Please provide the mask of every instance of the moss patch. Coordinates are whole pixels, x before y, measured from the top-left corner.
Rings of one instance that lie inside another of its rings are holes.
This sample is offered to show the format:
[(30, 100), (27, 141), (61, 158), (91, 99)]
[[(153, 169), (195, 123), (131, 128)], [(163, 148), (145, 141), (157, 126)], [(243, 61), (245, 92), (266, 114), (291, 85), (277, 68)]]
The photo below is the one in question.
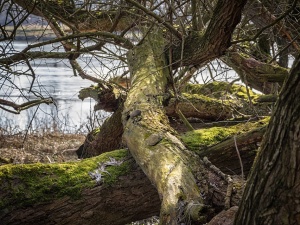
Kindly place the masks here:
[(230, 136), (236, 132), (236, 128), (235, 130), (234, 127), (214, 127), (212, 128), (202, 129), (188, 132), (183, 135), (182, 137), (182, 141), (187, 145), (189, 149), (194, 150), (198, 150), (203, 147), (209, 146), (217, 143), (225, 139)]
[(238, 134), (245, 133), (253, 129), (255, 129), (264, 125), (268, 123), (269, 122), (269, 118), (268, 118), (255, 122), (250, 122), (236, 125), (232, 126), (222, 127), (218, 127), (206, 128), (187, 132), (181, 136), (182, 141), (183, 141), (188, 148), (189, 149), (194, 151), (198, 151), (202, 148), (204, 148), (218, 143), (225, 140), (233, 135)]
[[(247, 100), (248, 100), (248, 95), (246, 87), (242, 85), (234, 84), (232, 85), (226, 82), (215, 82), (217, 81), (205, 84), (188, 84), (185, 88), (184, 92), (192, 94), (200, 94), (213, 98), (223, 98), (230, 95), (230, 96), (234, 95), (235, 97), (240, 98)], [(253, 91), (249, 90), (249, 95), (253, 101), (255, 99), (260, 95), (254, 93)]]
[[(32, 205), (30, 204), (46, 202), (60, 197), (67, 196), (75, 199), (80, 197), (83, 189), (87, 188), (91, 188), (96, 185), (95, 181), (90, 177), (88, 173), (96, 169), (99, 162), (109, 161), (109, 156), (119, 160), (129, 155), (127, 150), (114, 150), (116, 151), (106, 153), (94, 158), (86, 159), (79, 162), (64, 163), (58, 164), (43, 164), (39, 163), (33, 164), (11, 165), (5, 165), (0, 167), (0, 180), (1, 184), (0, 203), (0, 209), (8, 209), (10, 205), (17, 206)], [(118, 166), (110, 166), (106, 168), (109, 174), (103, 173), (104, 184), (109, 185), (113, 184), (119, 176), (129, 172), (129, 162), (125, 162)]]

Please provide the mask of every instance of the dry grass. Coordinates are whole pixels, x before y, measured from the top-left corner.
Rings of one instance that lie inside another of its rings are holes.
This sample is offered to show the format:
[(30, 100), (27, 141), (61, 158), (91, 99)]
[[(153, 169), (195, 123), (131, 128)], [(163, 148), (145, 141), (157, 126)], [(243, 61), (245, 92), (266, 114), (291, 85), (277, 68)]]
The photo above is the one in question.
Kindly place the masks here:
[(80, 134), (66, 134), (54, 132), (52, 133), (44, 133), (43, 135), (31, 134), (27, 136), (24, 141), (24, 134), (13, 134), (15, 135), (0, 134), (0, 164), (11, 163), (34, 163), (39, 162), (44, 163), (63, 162), (73, 160), (77, 160), (77, 156), (75, 152), (80, 145), (84, 142), (85, 136)]

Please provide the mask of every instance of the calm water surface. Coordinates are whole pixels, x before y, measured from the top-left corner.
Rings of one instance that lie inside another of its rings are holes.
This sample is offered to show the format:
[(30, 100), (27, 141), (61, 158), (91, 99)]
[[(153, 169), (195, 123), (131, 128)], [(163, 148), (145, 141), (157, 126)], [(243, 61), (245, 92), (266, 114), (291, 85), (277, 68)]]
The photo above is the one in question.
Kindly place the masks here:
[[(92, 117), (93, 113), (94, 100), (88, 99), (81, 101), (78, 97), (79, 90), (84, 87), (88, 87), (93, 83), (88, 80), (84, 80), (78, 76), (74, 76), (73, 72), (69, 65), (67, 60), (46, 59), (34, 60), (34, 65), (32, 68), (36, 75), (35, 84), (34, 82), (33, 89), (37, 92), (42, 93), (44, 97), (52, 97), (55, 101), (56, 105), (50, 105), (42, 104), (38, 107), (34, 107), (28, 110), (23, 111), (18, 115), (12, 114), (0, 109), (0, 126), (5, 129), (10, 128), (10, 129), (23, 130), (31, 126), (32, 129), (40, 126), (47, 127), (50, 129), (57, 129), (74, 132), (87, 122), (87, 118)], [(20, 96), (20, 91), (11, 89), (6, 81), (5, 84), (3, 77), (0, 77), (0, 98), (13, 101), (19, 104), (26, 100)], [(11, 81), (18, 87), (23, 90), (23, 93), (27, 99), (36, 99), (35, 96), (27, 91), (31, 85), (32, 77), (23, 75), (21, 76), (15, 76), (11, 77)], [(25, 64), (23, 65), (14, 66), (12, 69), (23, 74), (29, 69)], [(25, 42), (15, 42), (14, 47), (15, 51), (20, 51), (27, 46)], [(90, 59), (82, 57), (81, 64), (85, 66), (83, 62)], [(96, 72), (86, 68), (86, 73), (91, 73)], [(92, 62), (95, 69), (97, 70), (97, 62)], [(49, 49), (44, 50), (49, 50), (53, 46), (48, 46)], [(104, 116), (104, 112), (100, 114)]]
[[(79, 90), (85, 87), (89, 87), (93, 83), (88, 80), (84, 80), (78, 76), (74, 76), (73, 72), (67, 60), (55, 59), (39, 59), (34, 61), (33, 68), (36, 75), (35, 82), (32, 89), (38, 93), (42, 93), (44, 97), (52, 97), (55, 101), (56, 105), (50, 105), (42, 104), (39, 106), (23, 111), (18, 115), (11, 114), (0, 109), (0, 126), (3, 128), (18, 131), (23, 131), (29, 127), (33, 130), (40, 127), (45, 127), (51, 130), (59, 129), (61, 131), (70, 132), (74, 132), (85, 129), (87, 124), (92, 124), (87, 120), (93, 118), (93, 112), (94, 100), (88, 99), (82, 101), (78, 99)], [(118, 66), (116, 61), (111, 60), (107, 61), (102, 58), (100, 62), (95, 58), (91, 58), (88, 56), (82, 56), (78, 61), (86, 73), (95, 76), (100, 75), (105, 76), (109, 73), (110, 69)], [(7, 83), (3, 85), (4, 81), (3, 76), (0, 76), (0, 98), (13, 101), (19, 104), (24, 102), (24, 98), (20, 97), (20, 91), (11, 89)], [(21, 89), (27, 99), (37, 99), (34, 95), (28, 92), (33, 77), (21, 75), (11, 77), (11, 82)], [(226, 80), (231, 80), (236, 78), (236, 74), (232, 71), (228, 71), (228, 68), (224, 68), (217, 63), (212, 68), (217, 68), (212, 71), (218, 80), (218, 76)], [(204, 83), (208, 82), (212, 76), (207, 69), (203, 69), (197, 78), (197, 82)], [(22, 51), (28, 44), (20, 41), (14, 43), (11, 49), (5, 51), (9, 53)], [(16, 66), (12, 66), (11, 69), (22, 74), (28, 73), (28, 67), (24, 64)], [(63, 51), (56, 46), (45, 46), (40, 49), (34, 49), (37, 51)], [(109, 115), (104, 112), (99, 112), (98, 115), (102, 120)], [(111, 51), (117, 51), (112, 46)], [(6, 72), (0, 70), (0, 75)]]

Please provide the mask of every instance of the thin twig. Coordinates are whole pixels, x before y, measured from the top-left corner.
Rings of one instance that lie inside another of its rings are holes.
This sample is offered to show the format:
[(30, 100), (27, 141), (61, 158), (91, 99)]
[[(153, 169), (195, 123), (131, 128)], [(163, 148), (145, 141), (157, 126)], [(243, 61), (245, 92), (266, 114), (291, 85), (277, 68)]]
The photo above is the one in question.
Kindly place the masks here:
[(244, 172), (242, 160), (239, 152), (238, 145), (237, 147), (236, 135), (233, 136), (234, 141), (237, 154), (238, 158), (239, 158), (239, 162), (241, 167), (241, 174), (243, 180), (244, 178)]
[[(252, 37), (234, 41), (231, 42), (232, 45), (235, 44), (242, 42), (250, 41), (254, 41), (257, 38), (267, 29), (273, 26), (278, 23), (285, 17), (294, 9), (296, 5), (298, 0), (294, 0), (293, 5), (284, 13), (279, 17), (277, 18), (271, 23), (261, 29)], [(297, 50), (299, 50), (299, 46), (294, 42), (292, 42)]]
[(39, 108), (39, 104), (33, 115), (30, 121), (27, 129), (26, 130), (26, 131), (25, 135), (23, 139), (22, 146), (23, 147), (25, 142), (27, 138), (28, 133), (31, 126), (34, 118)]
[(227, 187), (225, 199), (225, 203), (224, 206), (226, 210), (230, 208), (231, 206), (230, 201), (231, 203), (231, 199), (233, 187), (233, 182), (232, 178), (228, 175), (227, 177), (227, 181), (228, 185)]
[(131, 3), (131, 4), (145, 12), (147, 14), (151, 16), (155, 19), (160, 23), (164, 25), (165, 27), (177, 37), (180, 39), (182, 38), (182, 36), (171, 24), (167, 22), (162, 18), (157, 15), (153, 12), (149, 10), (137, 2), (132, 0), (127, 0), (125, 1)]

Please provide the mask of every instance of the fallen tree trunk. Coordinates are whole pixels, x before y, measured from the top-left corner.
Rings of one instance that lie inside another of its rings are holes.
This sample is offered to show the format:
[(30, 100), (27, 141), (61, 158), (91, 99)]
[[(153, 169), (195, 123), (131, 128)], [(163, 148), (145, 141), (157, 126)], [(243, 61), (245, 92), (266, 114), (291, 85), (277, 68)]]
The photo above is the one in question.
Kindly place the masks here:
[[(261, 96), (247, 89), (243, 86), (235, 84), (231, 84), (226, 82), (213, 82), (213, 83), (193, 85), (189, 83), (185, 88), (181, 98), (177, 103), (178, 108), (187, 119), (198, 119), (202, 121), (220, 121), (230, 119), (236, 115), (255, 113), (256, 117), (258, 115), (264, 116), (268, 115), (270, 110), (268, 100), (261, 104)], [(121, 121), (121, 111), (123, 108), (120, 98), (124, 99), (127, 97), (121, 94), (121, 90), (117, 90), (113, 85), (111, 87), (104, 90), (98, 87), (91, 87), (82, 89), (79, 96), (81, 100), (90, 96), (97, 101), (96, 107), (109, 111), (118, 108), (118, 110), (112, 114), (112, 116), (106, 120), (100, 129), (98, 128), (87, 136), (86, 140), (77, 152), (79, 157), (83, 158), (95, 156), (105, 152), (113, 150), (123, 146), (121, 139), (123, 128)], [(165, 101), (164, 109), (168, 117), (173, 121), (179, 121), (176, 109), (175, 98), (171, 97)], [(231, 120), (227, 123), (235, 122)], [(252, 105), (256, 102), (258, 104)]]
[[(92, 224), (110, 225), (115, 224), (122, 225), (134, 221), (150, 217), (159, 213), (160, 201), (157, 191), (131, 157), (125, 156), (129, 153), (125, 150), (119, 150), (105, 155), (83, 161), (78, 163), (52, 164), (7, 165), (0, 168), (1, 191), (0, 210), (0, 217), (2, 225), (33, 224), (68, 224), (73, 225), (80, 224)], [(108, 173), (102, 172), (103, 177), (102, 181), (98, 182), (88, 175), (97, 168), (97, 164), (107, 161), (108, 156), (118, 160), (123, 160), (122, 166), (110, 166), (115, 168), (107, 168)]]
[[(155, 186), (162, 201), (160, 212), (160, 220), (162, 224), (174, 225), (185, 219), (183, 215), (186, 214), (193, 220), (204, 223), (210, 217), (205, 212), (206, 208), (203, 196), (200, 195), (192, 169), (195, 164), (191, 162), (196, 159), (189, 155), (184, 146), (176, 136), (175, 132), (170, 126), (168, 120), (163, 110), (162, 104), (167, 84), (168, 71), (163, 53), (164, 47), (164, 40), (161, 31), (157, 30), (146, 37), (143, 43), (132, 50), (128, 55), (128, 59), (131, 71), (131, 88), (127, 96), (122, 117), (122, 121), (124, 128), (123, 138), (131, 153), (149, 179)], [(202, 166), (198, 165), (198, 171), (203, 170)]]
[[(210, 147), (206, 149), (202, 149), (197, 153), (201, 158), (205, 156), (215, 165), (222, 171), (228, 174), (241, 174), (241, 170), (243, 170), (243, 174), (247, 177), (249, 173), (261, 141), (264, 135), (266, 130), (266, 126), (252, 130), (244, 134), (238, 136), (234, 136), (220, 143)], [(241, 158), (242, 166), (239, 160), (239, 156)]]
[[(161, 203), (157, 191), (140, 168), (128, 154), (128, 150), (117, 150), (100, 156), (73, 163), (53, 164), (4, 165), (0, 167), (0, 216), (1, 224), (5, 225), (58, 224), (68, 224), (72, 225), (81, 224), (121, 225), (160, 214), (159, 213)], [(203, 192), (207, 197), (206, 202), (212, 206), (211, 213), (213, 215), (219, 212), (224, 206), (226, 197), (227, 185), (226, 181), (212, 170), (206, 167), (207, 177), (203, 180), (198, 180), (198, 183), (206, 181), (208, 189)], [(102, 182), (97, 183), (89, 174), (99, 167), (98, 163), (102, 164), (112, 160), (108, 157), (115, 158), (117, 162), (124, 161), (120, 166), (115, 165), (105, 167), (109, 173), (103, 172)], [(231, 206), (237, 205), (241, 196), (241, 181), (236, 177), (235, 184), (238, 191), (230, 197)]]
[[(211, 97), (206, 96), (200, 93), (192, 93), (192, 94), (187, 91), (183, 98), (179, 101), (178, 106), (179, 110), (187, 117), (200, 118), (204, 120), (222, 120), (227, 119), (232, 117), (232, 108), (229, 101), (221, 100), (217, 98)], [(100, 109), (108, 112), (112, 112), (119, 107), (120, 103), (120, 98), (126, 99), (125, 93), (123, 96), (121, 90), (116, 87), (109, 88), (104, 91), (99, 87), (89, 87), (81, 90), (79, 96), (80, 99), (82, 100), (89, 97), (93, 98), (97, 103), (95, 106), (95, 111)], [(178, 117), (175, 108), (175, 103), (176, 99), (173, 97), (166, 94), (159, 97), (163, 99), (163, 105), (166, 111), (167, 117)]]

